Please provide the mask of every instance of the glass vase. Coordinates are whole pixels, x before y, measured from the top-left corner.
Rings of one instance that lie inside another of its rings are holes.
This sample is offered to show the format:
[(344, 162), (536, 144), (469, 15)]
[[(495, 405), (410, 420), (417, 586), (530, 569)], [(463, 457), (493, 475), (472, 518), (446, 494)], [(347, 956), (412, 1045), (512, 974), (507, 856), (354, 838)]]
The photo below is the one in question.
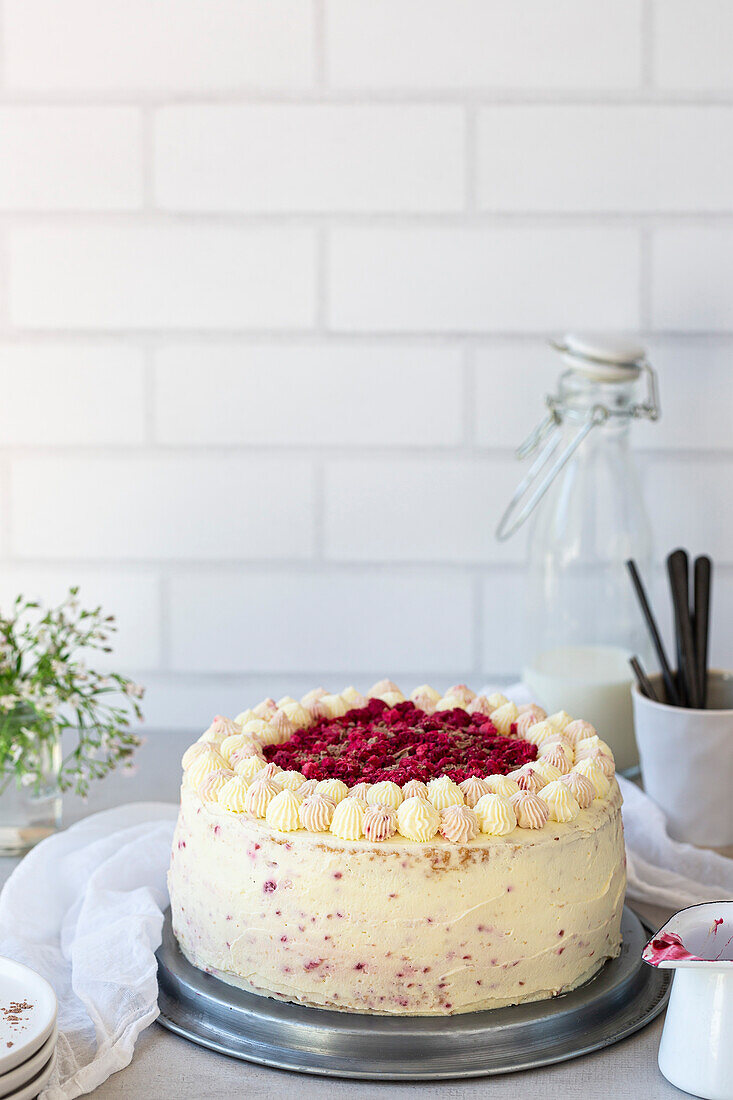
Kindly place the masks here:
[(60, 733), (56, 731), (37, 740), (31, 753), (32, 767), (27, 785), (18, 780), (14, 773), (0, 778), (0, 856), (22, 856), (41, 840), (56, 832), (61, 826), (62, 798), (58, 783), (62, 757)]

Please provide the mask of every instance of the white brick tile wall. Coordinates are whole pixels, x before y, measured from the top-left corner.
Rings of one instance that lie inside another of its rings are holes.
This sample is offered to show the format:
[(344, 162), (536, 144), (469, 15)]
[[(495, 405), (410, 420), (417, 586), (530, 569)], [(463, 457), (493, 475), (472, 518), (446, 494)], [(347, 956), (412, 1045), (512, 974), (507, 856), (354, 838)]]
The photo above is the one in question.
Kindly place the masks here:
[(134, 445), (143, 443), (145, 430), (145, 388), (143, 354), (135, 348), (98, 343), (93, 345), (6, 343), (0, 345), (0, 446), (51, 446)]
[(332, 446), (452, 446), (462, 442), (464, 398), (461, 349), (387, 344), (376, 349), (343, 343), (324, 345), (302, 344), (281, 346), (229, 344), (205, 348), (185, 343), (165, 347), (156, 352), (155, 401), (157, 442), (177, 445), (305, 446), (317, 443)]
[(650, 357), (659, 373), (662, 396), (662, 417), (654, 424), (643, 421), (634, 426), (633, 434), (639, 447), (657, 450), (663, 448), (672, 452), (685, 449), (725, 452), (733, 450), (733, 341), (725, 338), (679, 337), (666, 339), (652, 338), (648, 341)]
[(463, 577), (357, 574), (323, 576), (293, 571), (287, 574), (220, 572), (218, 576), (176, 575), (170, 584), (171, 667), (181, 672), (193, 667), (205, 672), (272, 672), (280, 670), (306, 671), (318, 678), (323, 670), (349, 677), (365, 670), (390, 668), (398, 675), (422, 676), (434, 673), (459, 672), (472, 662), (472, 585)]
[(335, 86), (355, 88), (426, 89), (508, 88), (558, 89), (579, 88), (631, 88), (639, 84), (641, 69), (641, 17), (639, 0), (616, 0), (611, 6), (602, 0), (524, 0), (523, 4), (474, 0), (327, 0), (327, 57), (329, 78)]
[(588, 328), (635, 328), (639, 322), (639, 240), (635, 231), (627, 228), (523, 228), (345, 228), (332, 230), (329, 253), (332, 276), (328, 318), (334, 329), (342, 331), (539, 331), (565, 327), (581, 314)]
[(0, 209), (23, 210), (129, 210), (142, 206), (143, 188), (141, 136), (142, 130), (139, 111), (128, 107), (68, 107), (0, 106)]
[(228, 228), (217, 226), (92, 226), (17, 226), (10, 231), (10, 314), (14, 325), (32, 329), (115, 329), (184, 328), (217, 329), (307, 327), (313, 323), (315, 295), (315, 250), (313, 234), (308, 229), (284, 227)]
[(79, 586), (82, 607), (89, 609), (101, 604), (107, 613), (115, 615), (117, 630), (111, 637), (114, 651), (110, 656), (97, 651), (94, 655), (94, 666), (128, 674), (144, 673), (160, 668), (162, 654), (160, 580), (153, 571), (118, 568), (113, 573), (76, 565), (72, 566), (15, 566), (0, 576), (0, 600), (5, 608), (18, 593), (45, 604), (57, 604), (64, 600), (71, 586)]
[(482, 581), (481, 606), (481, 666), (489, 680), (493, 676), (516, 677), (517, 672), (521, 671), (523, 659), (522, 642), (522, 618), (523, 578), (520, 571), (501, 569)]
[(478, 193), (480, 207), (491, 211), (732, 211), (733, 199), (730, 182), (733, 171), (733, 106), (541, 106), (504, 105), (482, 108), (478, 118), (479, 166)]
[(494, 562), (515, 560), (523, 539), (511, 544), (495, 542), (494, 530), (519, 474), (512, 460), (406, 460), (335, 460), (326, 466), (325, 556), (334, 561)]
[(338, 106), (302, 105), (182, 106), (163, 109), (156, 118), (156, 199), (163, 209), (283, 212), (396, 211), (456, 211), (462, 208), (464, 193), (464, 123), (460, 106)]
[(655, 230), (652, 242), (652, 289), (651, 312), (654, 329), (681, 332), (733, 332), (733, 228), (725, 223), (713, 226), (674, 226)]
[(556, 355), (543, 339), (518, 342), (499, 341), (477, 347), (473, 356), (476, 374), (475, 397), (473, 404), (474, 431), (476, 442), (482, 447), (515, 449), (529, 433), (530, 429), (545, 415), (544, 396), (554, 391), (558, 372)]
[(5, 76), (11, 88), (49, 91), (109, 90), (206, 92), (212, 90), (301, 87), (310, 83), (313, 73), (312, 0), (164, 0), (125, 0), (123, 7), (90, 0), (64, 0), (63, 6), (52, 0), (4, 0)]
[[(281, 459), (138, 458), (133, 460), (106, 458), (90, 462), (82, 458), (32, 458), (16, 458), (12, 466), (13, 553), (24, 558), (131, 559), (226, 559), (309, 558), (313, 541), (311, 468), (309, 462)], [(83, 522), (77, 512), (79, 490), (84, 494)]]
[(708, 553), (719, 563), (730, 562), (733, 542), (733, 510), (730, 506), (730, 494), (733, 481), (733, 461), (727, 457), (685, 457), (669, 456), (661, 460), (657, 459), (650, 464), (645, 477), (646, 497), (659, 556), (663, 559), (676, 546), (685, 546), (692, 554)]
[(121, 632), (112, 667), (126, 667), (150, 684), (149, 725), (201, 729), (215, 711), (233, 712), (261, 697), (394, 675), (406, 684), (511, 679), (523, 663), (519, 624), (524, 536), (499, 546), (492, 531), (522, 471), (512, 452), (540, 417), (561, 368), (546, 340), (566, 329), (638, 330), (659, 370), (663, 420), (632, 427), (660, 558), (680, 541), (716, 556), (713, 658), (732, 662), (733, 542), (728, 501), (733, 455), (733, 8), (726, 0), (317, 0), (65, 0), (0, 0), (0, 603), (20, 587), (54, 600), (68, 582), (120, 614)]
[(654, 6), (653, 67), (655, 82), (660, 88), (679, 90), (708, 91), (733, 90), (733, 70), (730, 57), (733, 52), (733, 8), (727, 0), (658, 0)]

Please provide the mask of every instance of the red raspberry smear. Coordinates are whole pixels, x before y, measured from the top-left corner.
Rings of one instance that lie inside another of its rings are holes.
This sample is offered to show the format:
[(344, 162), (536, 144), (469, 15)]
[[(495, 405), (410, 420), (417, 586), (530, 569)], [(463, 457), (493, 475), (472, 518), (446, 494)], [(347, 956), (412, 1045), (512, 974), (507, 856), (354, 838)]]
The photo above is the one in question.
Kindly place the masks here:
[(297, 730), (284, 744), (267, 746), (263, 751), (267, 760), (286, 770), (298, 770), (308, 779), (338, 778), (350, 786), (362, 781), (371, 783), (390, 780), (401, 786), (412, 779), (424, 781), (446, 774), (457, 783), (473, 775), (505, 774), (536, 758), (538, 747), (521, 739), (499, 735), (489, 717), (479, 714), (470, 715), (462, 708), (428, 714), (408, 701), (390, 707), (380, 699), (371, 699), (365, 707), (352, 710), (342, 717), (321, 720), (309, 728)]

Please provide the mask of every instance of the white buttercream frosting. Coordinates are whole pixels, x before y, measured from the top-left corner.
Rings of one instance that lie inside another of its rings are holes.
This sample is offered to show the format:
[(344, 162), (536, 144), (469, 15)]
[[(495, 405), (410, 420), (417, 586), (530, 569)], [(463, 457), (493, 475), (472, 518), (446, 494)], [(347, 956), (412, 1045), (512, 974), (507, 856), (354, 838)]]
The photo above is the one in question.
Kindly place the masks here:
[(546, 784), (558, 779), (563, 772), (552, 764), (548, 758), (543, 758), (534, 762), (531, 767), (540, 777), (544, 778)]
[(382, 804), (368, 805), (364, 815), (363, 828), (366, 839), (373, 842), (381, 842), (390, 838), (397, 832), (397, 815), (396, 810), (389, 806)]
[(227, 736), (240, 732), (240, 728), (237, 723), (221, 715), (217, 715), (203, 735), (201, 739), (219, 743), (224, 740)]
[(274, 699), (268, 697), (260, 703), (255, 706), (253, 710), (256, 716), (261, 719), (263, 718), (267, 719), (277, 710), (278, 705)]
[(574, 765), (573, 770), (587, 777), (593, 785), (596, 791), (597, 796), (601, 798), (606, 798), (610, 790), (610, 781), (601, 768), (592, 759), (583, 759)]
[(474, 809), (479, 821), (482, 832), (489, 835), (500, 836), (509, 835), (517, 826), (517, 816), (509, 798), (504, 797), (499, 794), (488, 793), (479, 800)]
[(511, 802), (517, 816), (517, 823), (520, 828), (529, 829), (541, 829), (547, 821), (549, 816), (549, 807), (539, 795), (526, 790), (521, 790), (511, 798)]
[(506, 798), (510, 798), (514, 794), (520, 789), (519, 785), (516, 780), (507, 775), (499, 774), (494, 774), (486, 777), (485, 780), (491, 792)]
[(184, 771), (187, 770), (196, 758), (203, 753), (210, 750), (219, 751), (219, 746), (214, 742), (208, 742), (199, 740), (195, 742), (186, 749), (181, 760), (181, 766)]
[(492, 710), (497, 709), (510, 701), (502, 692), (493, 692), (487, 698)]
[(546, 719), (532, 724), (523, 736), (524, 739), (539, 746), (542, 742), (556, 737), (559, 731)]
[(299, 809), (299, 819), (302, 826), (310, 832), (325, 832), (329, 829), (335, 808), (334, 802), (318, 793), (314, 792), (301, 801)]
[(614, 758), (613, 753), (609, 745), (596, 735), (576, 741), (575, 749), (575, 758), (576, 762), (591, 756), (596, 752), (601, 752), (608, 756), (613, 760)]
[(416, 796), (405, 799), (397, 811), (398, 830), (400, 834), (408, 839), (419, 841), (428, 841), (436, 834), (440, 825), (440, 813), (430, 802)]
[(210, 774), (219, 770), (228, 770), (227, 762), (216, 749), (210, 748), (195, 756), (184, 773), (185, 782), (195, 789)]
[(464, 799), (462, 791), (448, 776), (442, 776), (428, 782), (428, 799), (438, 811), (450, 805), (464, 805)]
[(219, 750), (222, 756), (231, 764), (234, 756), (240, 759), (247, 755), (260, 755), (261, 750), (259, 748), (251, 737), (242, 733), (238, 733), (229, 736), (222, 741)]
[(428, 789), (426, 784), (420, 780), (412, 779), (403, 785), (402, 790), (404, 800), (413, 797), (418, 797), (424, 800), (428, 801)]
[(237, 775), (242, 777), (249, 784), (264, 770), (265, 764), (261, 758), (253, 756), (248, 756), (241, 759), (236, 759), (236, 753), (233, 762), (233, 769)]
[(389, 691), (391, 692), (386, 692), (376, 697), (385, 703), (389, 707), (394, 707), (406, 701), (404, 695), (399, 691)]
[(368, 698), (380, 698), (383, 694), (393, 692), (402, 694), (397, 684), (388, 679), (382, 679), (374, 684), (367, 693)]
[(546, 774), (540, 770), (536, 763), (528, 763), (509, 773), (509, 778), (514, 780), (520, 789), (532, 793), (537, 793), (548, 781)]
[(252, 708), (248, 708), (237, 715), (234, 720), (237, 725), (241, 728), (248, 722), (258, 718), (258, 716)]
[(362, 781), (349, 789), (349, 796), (358, 798), (364, 801), (368, 801), (367, 795), (372, 785), (369, 783)]
[(450, 805), (441, 811), (441, 821), (440, 830), (445, 839), (453, 843), (464, 844), (476, 837), (479, 830), (479, 821), (475, 812), (470, 808), (464, 805)]
[(324, 711), (326, 716), (331, 719), (341, 717), (347, 713), (349, 706), (339, 694), (328, 694), (321, 697), (318, 701), (319, 708)]
[(286, 770), (277, 773), (277, 780), (283, 788), (296, 792), (302, 787), (305, 782), (305, 778), (302, 773), (296, 770)]
[(425, 684), (415, 689), (410, 696), (411, 701), (420, 709), (430, 714), (434, 713), (437, 705), (441, 698), (440, 693), (429, 685)]
[(560, 732), (564, 731), (573, 720), (571, 716), (563, 709), (548, 716), (547, 721), (552, 725)]
[(245, 802), (248, 786), (247, 782), (241, 777), (235, 775), (219, 790), (217, 800), (218, 804), (228, 811), (234, 813), (242, 813), (246, 810)]
[(245, 810), (258, 818), (264, 818), (268, 807), (270, 803), (282, 789), (274, 779), (258, 777), (248, 788), (245, 797)]
[(476, 804), (483, 795), (490, 792), (490, 787), (486, 780), (477, 776), (471, 776), (459, 784), (460, 788), (465, 800), (466, 805), (470, 808), (474, 808)]
[(266, 810), (266, 820), (271, 827), (282, 832), (289, 832), (296, 831), (300, 826), (299, 813), (300, 801), (291, 789), (282, 789), (268, 804)]
[(295, 729), (306, 728), (312, 724), (313, 720), (310, 713), (303, 704), (297, 701), (293, 701), (282, 706), (280, 709), (294, 725)]
[(492, 710), (497, 708), (494, 708), (487, 697), (483, 695), (478, 695), (469, 703), (466, 709), (471, 715), (480, 714), (486, 717), (490, 717)]
[(580, 719), (575, 719), (567, 725), (563, 731), (564, 735), (569, 738), (574, 745), (580, 740), (597, 735), (596, 729), (590, 723)]
[(511, 732), (511, 727), (518, 717), (518, 712), (516, 706), (511, 702), (507, 702), (492, 711), (491, 720), (498, 733), (504, 736), (508, 736)]
[(342, 839), (357, 840), (363, 836), (364, 829), (365, 805), (359, 798), (346, 797), (335, 808), (331, 822), (330, 829), (332, 834)]
[(570, 772), (560, 777), (560, 782), (569, 789), (578, 802), (581, 809), (588, 809), (596, 797), (596, 791), (594, 786), (588, 777), (578, 772), (571, 770)]
[(338, 804), (349, 795), (349, 789), (344, 782), (336, 778), (330, 778), (319, 782), (316, 788), (317, 792), (334, 802), (334, 804)]
[(224, 786), (234, 775), (233, 771), (226, 769), (222, 769), (211, 773), (200, 783), (197, 789), (199, 796), (203, 802), (212, 803), (217, 801), (219, 792)]
[(540, 791), (539, 797), (544, 800), (549, 809), (549, 815), (552, 820), (559, 822), (568, 822), (574, 820), (578, 815), (580, 811), (579, 803), (570, 789), (558, 780), (549, 783), (549, 784)]
[[(390, 806), (396, 810), (403, 800), (403, 794), (401, 788), (393, 782), (389, 781), (383, 781), (377, 783), (372, 786), (367, 793), (366, 798), (367, 803), (372, 804), (381, 804)], [(353, 795), (353, 789), (351, 793)]]

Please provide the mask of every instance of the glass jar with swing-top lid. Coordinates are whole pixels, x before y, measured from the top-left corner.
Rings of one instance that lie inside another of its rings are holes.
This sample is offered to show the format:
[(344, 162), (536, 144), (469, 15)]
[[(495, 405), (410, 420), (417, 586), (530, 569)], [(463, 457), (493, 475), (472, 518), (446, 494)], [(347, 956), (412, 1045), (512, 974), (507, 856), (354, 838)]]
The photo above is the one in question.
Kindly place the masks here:
[(496, 537), (506, 539), (529, 519), (528, 562), (522, 617), (523, 677), (535, 699), (551, 712), (563, 709), (592, 723), (613, 749), (619, 770), (633, 768), (638, 760), (634, 739), (630, 689), (633, 675), (628, 662), (631, 655), (648, 656), (648, 642), (624, 563), (634, 557), (643, 575), (651, 575), (652, 544), (650, 527), (629, 439), (633, 420), (659, 418), (656, 376), (642, 347), (627, 341), (602, 337), (568, 336), (553, 345), (565, 366), (554, 394), (545, 398), (549, 413), (518, 450), (518, 457), (536, 456), (500, 522)]

